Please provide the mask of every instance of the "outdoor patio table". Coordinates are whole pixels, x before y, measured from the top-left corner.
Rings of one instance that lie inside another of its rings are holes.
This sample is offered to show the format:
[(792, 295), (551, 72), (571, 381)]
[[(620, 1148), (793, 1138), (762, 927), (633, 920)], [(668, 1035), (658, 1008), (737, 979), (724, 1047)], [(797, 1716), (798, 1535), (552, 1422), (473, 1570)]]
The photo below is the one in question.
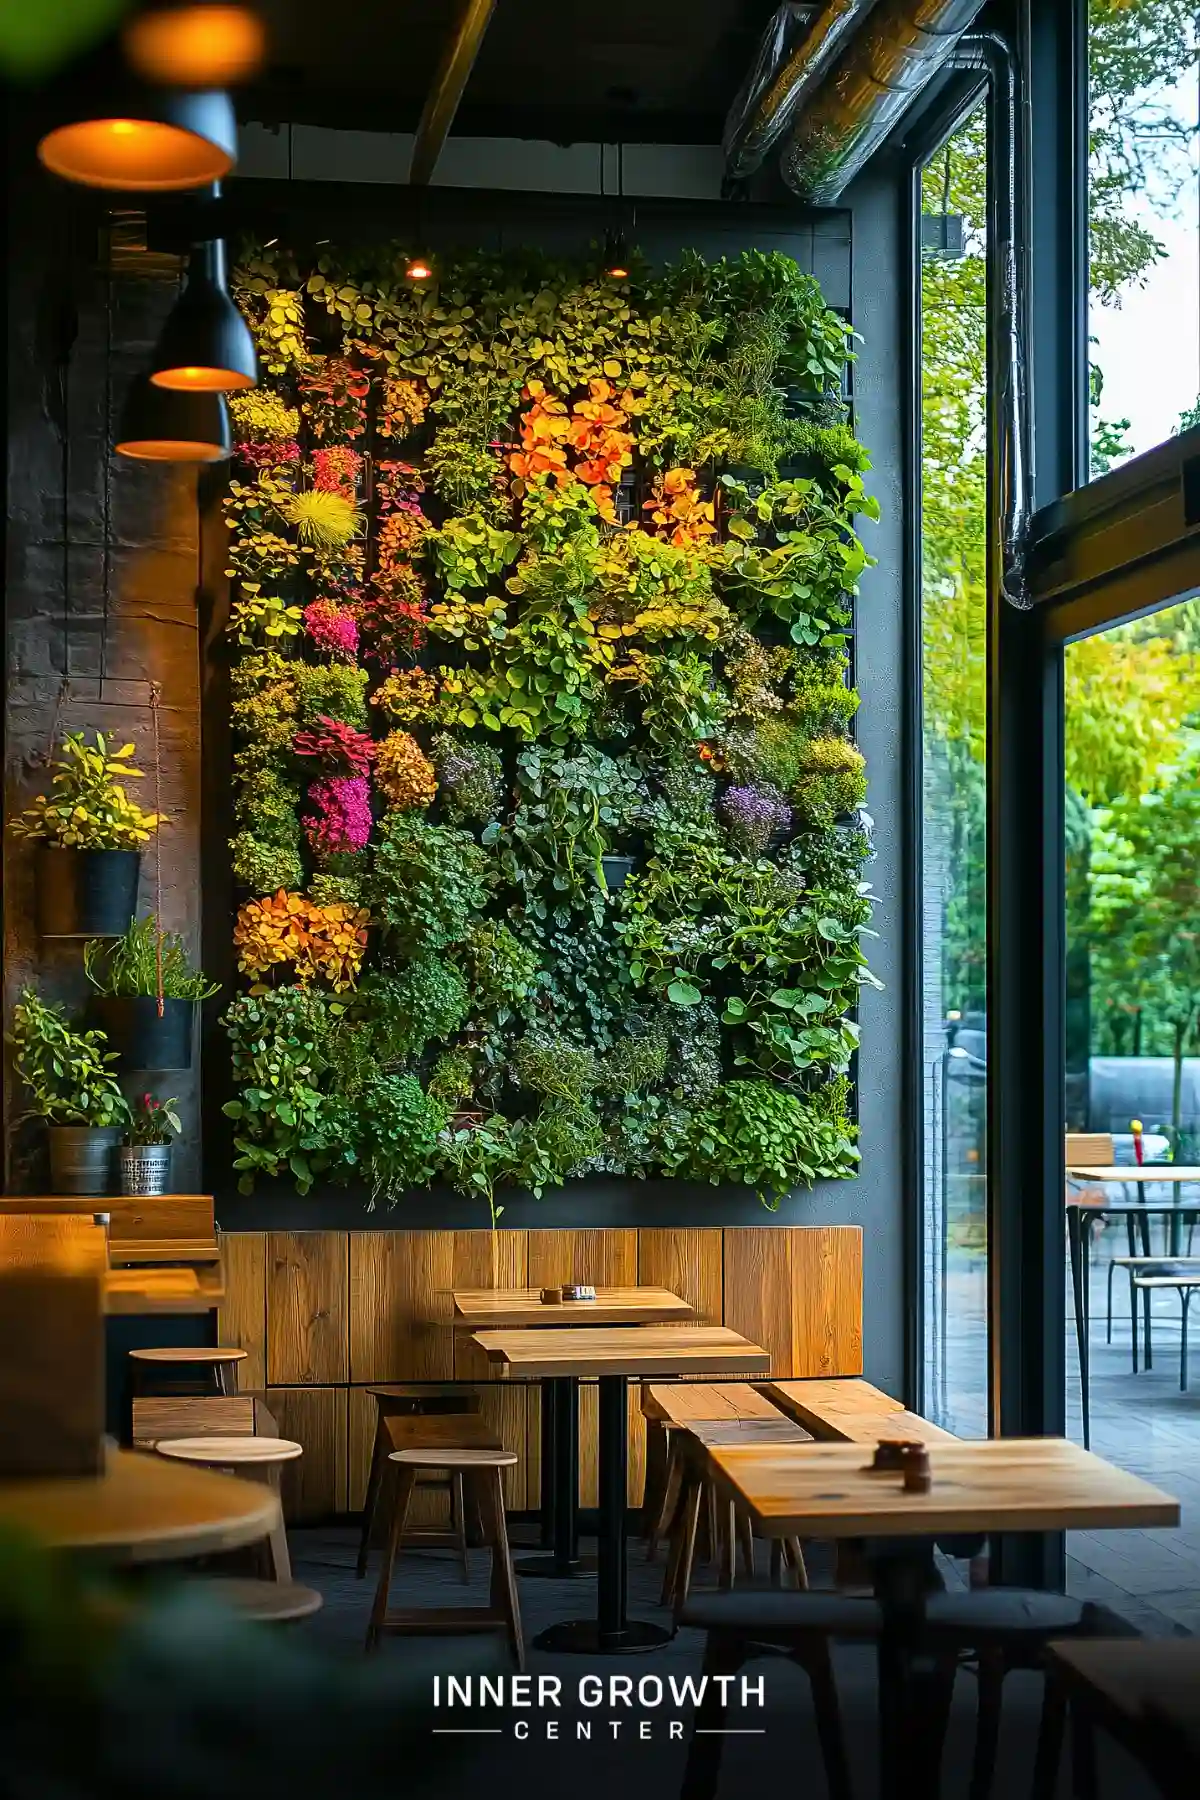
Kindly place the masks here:
[[(1086, 1277), (1087, 1255), (1093, 1223), (1112, 1217), (1125, 1217), (1129, 1229), (1130, 1251), (1133, 1255), (1133, 1224), (1138, 1223), (1144, 1254), (1150, 1255), (1149, 1219), (1163, 1216), (1172, 1222), (1171, 1242), (1176, 1256), (1183, 1220), (1200, 1215), (1200, 1202), (1136, 1200), (1090, 1201), (1068, 1195), (1066, 1203), (1067, 1227), (1080, 1372), (1083, 1438), (1085, 1447), (1090, 1446), (1089, 1337), (1090, 1297)], [(1127, 1167), (1067, 1167), (1067, 1179), (1083, 1184), (1086, 1180), (1142, 1184), (1164, 1182), (1177, 1187), (1186, 1180), (1200, 1183), (1200, 1167), (1177, 1165)]]
[(934, 1442), (928, 1446), (931, 1480), (929, 1492), (906, 1492), (902, 1475), (872, 1470), (870, 1447), (852, 1444), (710, 1446), (706, 1452), (716, 1478), (749, 1512), (758, 1531), (767, 1538), (894, 1539), (871, 1555), (884, 1622), (879, 1651), (881, 1793), (937, 1793), (936, 1770), (915, 1765), (936, 1755), (942, 1734), (932, 1726), (931, 1697), (912, 1664), (911, 1647), (920, 1628), (931, 1541), (939, 1536), (1179, 1525), (1180, 1503), (1154, 1487), (1061, 1438)]
[(711, 1375), (770, 1373), (770, 1354), (727, 1327), (676, 1325), (475, 1332), (473, 1339), (504, 1378), (597, 1378), (599, 1390), (599, 1489), (600, 1515), (597, 1617), (593, 1620), (579, 1620), (552, 1626), (536, 1640), (538, 1647), (560, 1651), (613, 1653), (649, 1649), (668, 1640), (671, 1632), (647, 1622), (628, 1620), (626, 1600), (626, 1509), (628, 1454), (627, 1380), (687, 1373)]
[[(456, 1324), (473, 1329), (627, 1325), (692, 1321), (693, 1307), (668, 1289), (653, 1286), (597, 1287), (594, 1301), (542, 1302), (540, 1288), (460, 1290), (453, 1292)], [(542, 1380), (541, 1438), (543, 1478), (542, 1543), (550, 1546), (550, 1555), (521, 1558), (513, 1564), (518, 1574), (568, 1579), (596, 1572), (595, 1558), (580, 1558), (578, 1547), (578, 1424), (579, 1382), (577, 1376), (558, 1376)]]
[(273, 1490), (264, 1485), (175, 1464), (143, 1452), (109, 1449), (105, 1470), (95, 1476), (0, 1480), (0, 1525), (25, 1530), (52, 1548), (93, 1553), (115, 1561), (133, 1563), (176, 1560), (232, 1551), (267, 1538), (281, 1523), (280, 1501)]

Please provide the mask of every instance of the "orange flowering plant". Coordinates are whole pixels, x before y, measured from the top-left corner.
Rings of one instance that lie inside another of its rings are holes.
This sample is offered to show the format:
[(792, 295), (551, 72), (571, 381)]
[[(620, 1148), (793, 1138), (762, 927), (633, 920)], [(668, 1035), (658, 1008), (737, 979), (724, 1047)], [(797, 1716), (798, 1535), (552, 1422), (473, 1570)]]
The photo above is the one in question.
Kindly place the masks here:
[(293, 963), (295, 980), (300, 987), (315, 979), (326, 981), (335, 992), (354, 987), (367, 943), (370, 910), (339, 902), (319, 906), (303, 895), (281, 889), (274, 895), (246, 902), (239, 911), (233, 935), (241, 972), (256, 978), (283, 965)]

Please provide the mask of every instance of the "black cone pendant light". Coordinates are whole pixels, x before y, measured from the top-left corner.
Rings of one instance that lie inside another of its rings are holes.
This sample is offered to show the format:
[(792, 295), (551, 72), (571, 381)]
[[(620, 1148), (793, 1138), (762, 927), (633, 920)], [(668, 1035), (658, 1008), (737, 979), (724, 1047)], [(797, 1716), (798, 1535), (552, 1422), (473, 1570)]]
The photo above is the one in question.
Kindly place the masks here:
[(222, 394), (211, 392), (183, 392), (157, 387), (144, 375), (134, 379), (122, 410), (115, 446), (118, 453), (136, 460), (198, 464), (214, 463), (230, 456), (232, 443), (228, 410)]
[(234, 110), (227, 93), (216, 91), (139, 92), (124, 97), (98, 117), (87, 117), (67, 122), (48, 132), (39, 143), (38, 156), (48, 169), (66, 179), (88, 187), (120, 191), (183, 191), (218, 181), (237, 164), (237, 134)]
[(194, 392), (223, 392), (252, 387), (258, 382), (258, 363), (252, 334), (227, 289), (225, 245), (221, 239), (196, 244), (192, 249), (185, 288), (164, 327), (150, 365), (150, 378), (157, 387)]

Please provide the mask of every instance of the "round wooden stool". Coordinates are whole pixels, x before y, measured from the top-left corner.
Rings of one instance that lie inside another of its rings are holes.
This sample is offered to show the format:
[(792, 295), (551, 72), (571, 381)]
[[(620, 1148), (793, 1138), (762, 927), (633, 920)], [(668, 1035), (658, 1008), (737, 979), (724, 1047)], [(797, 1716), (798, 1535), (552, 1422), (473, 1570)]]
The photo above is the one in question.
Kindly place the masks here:
[[(503, 1629), (518, 1671), (524, 1671), (524, 1651), (516, 1583), (508, 1544), (501, 1471), (518, 1463), (517, 1455), (510, 1450), (475, 1447), (431, 1448), (393, 1451), (388, 1459), (396, 1468), (398, 1477), (390, 1527), (366, 1642), (367, 1651), (374, 1650), (383, 1631), (411, 1634)], [(409, 1505), (419, 1474), (430, 1469), (462, 1479), (468, 1496), (478, 1510), (484, 1541), (493, 1553), (489, 1605), (460, 1608), (408, 1608), (389, 1611), (388, 1600), (396, 1557), (402, 1544)]]
[[(376, 1421), (355, 1574), (361, 1579), (366, 1573), (370, 1547), (377, 1526), (380, 1493), (390, 1453), (398, 1447), (387, 1429), (391, 1419), (478, 1415), (480, 1402), (478, 1391), (459, 1384), (439, 1383), (368, 1384), (365, 1391), (376, 1401)], [(421, 1484), (450, 1490), (451, 1532), (462, 1538), (462, 1554), (465, 1562), (465, 1539), (461, 1483), (439, 1476)]]
[[(228, 1472), (246, 1478), (265, 1482), (279, 1493), (282, 1465), (303, 1455), (303, 1446), (291, 1440), (261, 1436), (213, 1436), (160, 1440), (155, 1447), (158, 1455)], [(282, 1522), (267, 1540), (268, 1561), (275, 1582), (291, 1582), (291, 1568), (285, 1528)]]
[(227, 1606), (242, 1618), (256, 1622), (278, 1624), (292, 1623), (312, 1616), (323, 1607), (323, 1596), (316, 1590), (298, 1583), (221, 1577), (198, 1580), (190, 1585), (221, 1604)]
[(223, 1395), (237, 1394), (238, 1386), (237, 1365), (248, 1356), (244, 1349), (233, 1347), (203, 1346), (181, 1346), (164, 1348), (133, 1349), (129, 1353), (132, 1369), (133, 1392), (137, 1397), (155, 1391), (149, 1384), (160, 1379), (155, 1372), (161, 1369), (191, 1370), (211, 1378), (215, 1393)]

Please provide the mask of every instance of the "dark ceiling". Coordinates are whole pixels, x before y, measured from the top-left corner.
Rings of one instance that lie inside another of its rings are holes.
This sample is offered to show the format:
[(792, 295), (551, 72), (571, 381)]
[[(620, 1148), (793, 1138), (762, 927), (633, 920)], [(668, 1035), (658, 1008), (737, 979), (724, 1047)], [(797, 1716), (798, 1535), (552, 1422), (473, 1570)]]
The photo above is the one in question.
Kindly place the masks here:
[[(776, 0), (543, 0), (498, 0), (453, 128), (456, 135), (518, 136), (570, 141), (718, 142), (728, 108), (753, 59), (760, 35)], [(244, 118), (390, 131), (412, 131), (460, 9), (455, 0), (259, 0), (273, 34), (270, 60), (260, 80), (238, 97)]]

